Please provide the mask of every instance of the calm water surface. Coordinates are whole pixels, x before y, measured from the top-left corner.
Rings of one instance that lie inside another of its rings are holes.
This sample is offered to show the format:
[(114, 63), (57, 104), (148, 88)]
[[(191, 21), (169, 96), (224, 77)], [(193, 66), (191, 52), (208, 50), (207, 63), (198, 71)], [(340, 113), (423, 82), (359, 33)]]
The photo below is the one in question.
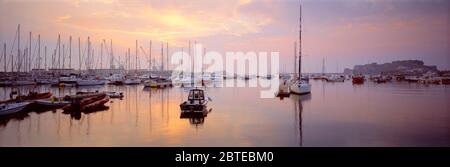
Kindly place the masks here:
[[(344, 83), (328, 83), (320, 81), (311, 81), (313, 94), (305, 96), (293, 96), (282, 99), (277, 98), (265, 99), (259, 98), (261, 88), (206, 88), (206, 94), (214, 100), (208, 104), (210, 111), (205, 118), (180, 118), (179, 104), (187, 98), (188, 88), (175, 88), (160, 90), (146, 90), (142, 85), (132, 86), (107, 86), (83, 88), (68, 88), (62, 89), (45, 86), (20, 88), (24, 90), (32, 89), (52, 92), (56, 95), (70, 94), (77, 91), (98, 90), (123, 91), (125, 96), (122, 100), (114, 99), (107, 103), (108, 110), (87, 114), (83, 114), (78, 118), (62, 113), (61, 110), (30, 113), (0, 120), (0, 146), (450, 146), (450, 87), (439, 85), (429, 86), (405, 83), (378, 84), (368, 83), (356, 87), (348, 81)], [(2, 99), (8, 98), (10, 88), (0, 88), (0, 95)]]

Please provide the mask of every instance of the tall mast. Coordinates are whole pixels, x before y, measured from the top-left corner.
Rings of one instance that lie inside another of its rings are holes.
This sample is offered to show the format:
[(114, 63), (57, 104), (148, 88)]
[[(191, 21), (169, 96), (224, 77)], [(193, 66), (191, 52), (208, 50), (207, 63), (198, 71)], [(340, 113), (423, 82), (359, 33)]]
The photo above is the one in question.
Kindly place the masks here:
[[(18, 45), (18, 52), (17, 57), (19, 61), (20, 59), (20, 23), (18, 26), (18, 31), (17, 29), (18, 35), (18, 41), (17, 39), (18, 43), (17, 43)], [(14, 71), (14, 60), (12, 57), (11, 65), (12, 65), (11, 67), (13, 73)]]
[(112, 50), (113, 52), (112, 46), (112, 40), (111, 38), (110, 45), (110, 54), (111, 60), (110, 61), (111, 71), (114, 67), (114, 65), (113, 58), (114, 60), (113, 54)]
[(164, 54), (164, 45), (162, 41), (161, 44), (161, 60), (162, 66), (161, 67), (161, 71), (164, 71), (164, 62), (163, 58)]
[(130, 55), (130, 48), (128, 48), (128, 51), (127, 60), (128, 72), (132, 71), (131, 70)]
[(325, 59), (323, 56), (322, 67), (322, 74), (325, 75)]
[(29, 46), (28, 55), (26, 61), (27, 62), (25, 70), (26, 69), (28, 69), (28, 71), (31, 71), (31, 61), (30, 63), (31, 57), (31, 52), (32, 54), (31, 50), (32, 44), (31, 45), (32, 41), (32, 33), (30, 30), (29, 35)]
[(300, 1), (299, 12), (299, 53), (298, 60), (299, 58), (298, 62), (299, 61), (298, 65), (299, 63), (298, 67), (299, 65), (298, 69), (299, 67), (298, 71), (299, 79), (301, 79), (301, 59), (302, 55), (301, 48), (301, 41), (302, 43), (301, 38), (302, 31), (301, 27), (302, 17), (301, 19), (302, 15), (302, 12), (301, 3)]
[(137, 73), (137, 64), (138, 50), (138, 42), (136, 39), (136, 46), (135, 50), (136, 48), (135, 53), (136, 51), (135, 60), (135, 73)]
[(71, 55), (71, 50), (72, 40), (72, 36), (70, 36), (69, 41), (69, 68), (71, 68), (71, 63), (72, 65), (71, 60), (72, 60)]
[[(193, 68), (193, 64), (191, 64), (191, 83), (192, 87), (194, 83), (194, 75)], [(190, 50), (191, 52), (191, 42), (189, 39), (189, 46), (188, 44), (189, 50), (188, 48), (189, 53), (189, 56), (192, 57), (192, 63), (193, 61), (193, 57), (194, 56), (190, 55), (191, 54)]]
[(169, 46), (167, 41), (166, 43), (166, 69), (168, 72), (169, 68)]
[(4, 68), (5, 72), (4, 70), (5, 74), (7, 70), (7, 66), (6, 55), (6, 43), (4, 43)]
[(65, 67), (65, 46), (63, 43), (63, 46), (62, 50), (63, 48), (62, 61), (62, 69), (66, 68)]
[(45, 46), (44, 49), (44, 70), (48, 69), (47, 68), (47, 46)]
[[(184, 70), (183, 57), (181, 60), (181, 65), (183, 68), (182, 67), (182, 72), (181, 72), (183, 75), (183, 79), (185, 77), (184, 74)], [(181, 50), (182, 56), (184, 53), (184, 47), (182, 47)]]
[[(203, 79), (204, 69), (203, 62), (201, 66), (202, 77)], [(206, 48), (203, 48), (203, 55), (207, 55), (206, 54)], [(205, 56), (203, 56), (203, 57), (204, 57)], [(202, 57), (202, 59), (203, 59), (203, 58)], [(215, 73), (215, 72), (214, 71), (214, 73)]]
[(38, 34), (38, 67), (36, 68), (40, 69), (41, 67), (41, 59), (40, 52), (41, 54), (40, 47), (41, 49), (40, 44), (40, 34)]
[(79, 60), (79, 72), (81, 75), (81, 51), (80, 40), (80, 36), (78, 39), (78, 46)]
[(102, 62), (103, 48), (103, 43), (101, 43), (101, 48), (100, 61), (100, 70), (102, 67)]
[(152, 42), (150, 39), (149, 50), (149, 67), (148, 68), (150, 73), (151, 68), (151, 64), (152, 50)]
[(196, 41), (195, 39), (193, 48), (194, 50), (193, 49), (192, 62), (192, 73), (193, 75), (191, 76), (194, 76), (195, 72), (194, 73), (195, 63), (196, 49), (196, 44), (197, 46)]
[(58, 67), (59, 69), (61, 65), (60, 62), (60, 34), (58, 34)]
[(294, 45), (294, 76), (297, 76), (297, 43), (295, 40)]
[(87, 61), (86, 66), (87, 64), (86, 69), (87, 70), (91, 69), (90, 68), (90, 63), (91, 65), (90, 58), (90, 38), (88, 35), (87, 42), (88, 47), (87, 52)]

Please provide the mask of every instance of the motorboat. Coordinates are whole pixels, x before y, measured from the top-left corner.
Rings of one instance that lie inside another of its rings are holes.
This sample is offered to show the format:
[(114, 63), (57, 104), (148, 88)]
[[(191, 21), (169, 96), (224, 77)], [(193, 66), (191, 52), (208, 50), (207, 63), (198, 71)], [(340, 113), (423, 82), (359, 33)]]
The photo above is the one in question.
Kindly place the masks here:
[(124, 97), (123, 92), (105, 92), (107, 96), (109, 96), (111, 98), (123, 98)]
[(30, 103), (31, 102), (13, 102), (11, 103), (6, 103), (0, 104), (0, 116), (12, 114), (19, 112), (26, 108)]
[(144, 85), (145, 87), (158, 88), (163, 88), (170, 87), (172, 86), (172, 82), (170, 80), (163, 78), (158, 78), (156, 79), (152, 79), (145, 81)]
[(180, 104), (180, 107), (182, 111), (188, 110), (197, 111), (202, 111), (207, 108), (206, 107), (207, 103), (210, 101), (209, 97), (207, 101), (205, 98), (204, 91), (200, 89), (196, 88), (190, 90), (189, 95), (187, 101), (184, 102)]

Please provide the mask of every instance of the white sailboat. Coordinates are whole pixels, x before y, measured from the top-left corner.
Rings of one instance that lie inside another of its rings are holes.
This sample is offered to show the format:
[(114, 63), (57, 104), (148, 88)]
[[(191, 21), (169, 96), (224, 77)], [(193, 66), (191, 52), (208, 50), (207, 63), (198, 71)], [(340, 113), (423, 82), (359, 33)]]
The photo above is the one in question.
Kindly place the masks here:
[(299, 15), (300, 13), (299, 22), (300, 20), (299, 29), (299, 52), (298, 61), (299, 62), (298, 69), (298, 77), (293, 79), (293, 81), (290, 86), (290, 92), (294, 94), (298, 94), (300, 95), (307, 94), (311, 93), (311, 86), (307, 80), (303, 80), (301, 76), (301, 58), (302, 54), (301, 49), (301, 3), (300, 5)]

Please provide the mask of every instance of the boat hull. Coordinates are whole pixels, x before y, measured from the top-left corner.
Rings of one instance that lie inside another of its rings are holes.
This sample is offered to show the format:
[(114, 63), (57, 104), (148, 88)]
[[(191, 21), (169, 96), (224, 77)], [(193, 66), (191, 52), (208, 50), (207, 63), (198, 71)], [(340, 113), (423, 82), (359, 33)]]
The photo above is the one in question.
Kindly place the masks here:
[(30, 103), (28, 102), (21, 102), (23, 103), (18, 103), (2, 104), (1, 107), (0, 112), (0, 116), (2, 116), (16, 113), (21, 111), (27, 107)]
[(193, 104), (184, 103), (180, 104), (180, 106), (181, 110), (186, 111), (198, 111), (206, 109), (206, 105), (204, 104)]
[(311, 92), (311, 86), (307, 83), (298, 83), (298, 81), (291, 84), (290, 89), (290, 93), (300, 95), (310, 94)]

